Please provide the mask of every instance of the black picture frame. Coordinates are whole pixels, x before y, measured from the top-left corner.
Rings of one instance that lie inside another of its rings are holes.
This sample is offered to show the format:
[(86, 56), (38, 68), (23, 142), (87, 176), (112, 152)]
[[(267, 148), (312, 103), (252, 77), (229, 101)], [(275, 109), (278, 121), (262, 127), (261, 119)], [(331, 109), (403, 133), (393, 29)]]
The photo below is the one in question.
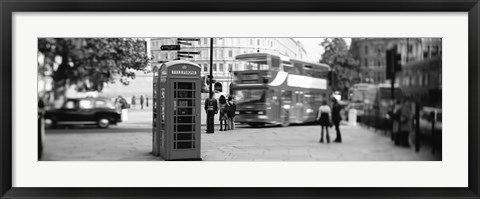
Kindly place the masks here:
[[(216, 0), (162, 0), (158, 1), (148, 0), (137, 1), (131, 0), (66, 0), (62, 1), (50, 0), (0, 0), (1, 9), (0, 72), (0, 132), (1, 143), (0, 152), (0, 197), (6, 198), (154, 198), (300, 198), (443, 198), (480, 198), (479, 189), (479, 138), (478, 134), (479, 92), (479, 49), (480, 45), (479, 20), (480, 7), (479, 0), (326, 0), (232, 0), (228, 1)], [(468, 101), (469, 110), (468, 115), (468, 152), (468, 187), (462, 188), (360, 188), (240, 188), (91, 188), (20, 188), (12, 187), (12, 58), (12, 12), (66, 12), (84, 12), (88, 11), (101, 12), (167, 12), (182, 11), (235, 12), (239, 11), (278, 12), (411, 12), (468, 12), (468, 90), (469, 94)]]

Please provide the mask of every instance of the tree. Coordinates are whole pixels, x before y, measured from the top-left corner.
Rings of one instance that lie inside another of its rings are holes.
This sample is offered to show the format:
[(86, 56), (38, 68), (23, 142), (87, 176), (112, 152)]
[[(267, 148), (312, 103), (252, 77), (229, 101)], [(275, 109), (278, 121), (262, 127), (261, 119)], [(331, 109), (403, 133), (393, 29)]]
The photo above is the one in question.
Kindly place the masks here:
[(47, 76), (53, 78), (53, 89), (56, 100), (64, 96), (66, 90), (69, 86), (76, 85), (78, 91), (101, 91), (105, 83), (114, 83), (119, 78), (122, 84), (128, 85), (130, 79), (135, 79), (134, 71), (144, 70), (149, 61), (147, 54), (145, 41), (137, 39), (127, 38), (42, 38), (38, 40), (38, 52), (43, 55), (43, 61), (39, 65), (38, 71), (40, 76)]
[(332, 88), (334, 90), (341, 90), (343, 95), (342, 98), (345, 98), (348, 92), (346, 92), (351, 85), (359, 81), (359, 63), (352, 55), (349, 50), (348, 46), (343, 38), (325, 38), (320, 45), (324, 47), (324, 53), (322, 54), (320, 62), (329, 65), (334, 73)]

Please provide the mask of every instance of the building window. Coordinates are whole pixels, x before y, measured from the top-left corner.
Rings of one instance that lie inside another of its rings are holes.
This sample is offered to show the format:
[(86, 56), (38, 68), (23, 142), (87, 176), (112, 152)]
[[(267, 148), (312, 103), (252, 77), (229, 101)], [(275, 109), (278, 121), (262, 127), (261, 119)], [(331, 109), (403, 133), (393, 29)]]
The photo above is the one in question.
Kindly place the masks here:
[(364, 66), (368, 66), (368, 59), (366, 57), (364, 60)]
[(364, 47), (364, 51), (365, 55), (368, 55), (368, 47), (366, 44)]
[(234, 51), (230, 50), (228, 52), (228, 57), (233, 57), (233, 52)]
[(381, 67), (381, 62), (379, 61), (377, 61), (377, 66), (380, 67)]
[(204, 64), (203, 71), (206, 72), (208, 71), (208, 64)]
[(224, 66), (221, 62), (219, 65), (219, 72), (224, 72)]
[(213, 72), (216, 72), (217, 70), (217, 64), (213, 64)]
[(233, 64), (228, 64), (228, 71), (231, 72), (233, 71)]
[(250, 45), (253, 45), (253, 41), (254, 43), (253, 39), (250, 39)]

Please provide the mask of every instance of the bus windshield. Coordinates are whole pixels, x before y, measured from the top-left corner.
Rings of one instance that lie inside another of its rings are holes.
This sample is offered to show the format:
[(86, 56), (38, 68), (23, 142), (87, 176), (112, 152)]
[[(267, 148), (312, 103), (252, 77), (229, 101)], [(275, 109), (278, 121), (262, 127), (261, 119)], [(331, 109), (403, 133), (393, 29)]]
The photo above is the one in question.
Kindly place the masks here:
[(266, 93), (266, 89), (249, 89), (247, 90), (235, 90), (234, 93), (235, 98), (237, 103), (256, 102), (265, 102)]
[(237, 70), (241, 71), (256, 70), (268, 70), (269, 68), (268, 62), (267, 59), (267, 55), (263, 54), (244, 54), (246, 55), (241, 55), (236, 57), (236, 59), (242, 62), (244, 67), (241, 67)]

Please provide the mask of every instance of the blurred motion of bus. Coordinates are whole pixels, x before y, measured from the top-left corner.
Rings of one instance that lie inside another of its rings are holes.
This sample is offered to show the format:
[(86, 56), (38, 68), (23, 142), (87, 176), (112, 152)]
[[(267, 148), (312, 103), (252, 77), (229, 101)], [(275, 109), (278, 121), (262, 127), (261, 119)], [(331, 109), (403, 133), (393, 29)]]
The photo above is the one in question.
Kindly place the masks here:
[(373, 102), (374, 102), (376, 90), (376, 85), (369, 83), (357, 83), (359, 84), (354, 84), (349, 90), (350, 95), (349, 98), (350, 103), (347, 107), (347, 113), (350, 109), (354, 109), (357, 110), (357, 116), (361, 117), (364, 113), (367, 106)]
[(234, 81), (231, 87), (231, 92), (237, 101), (236, 121), (242, 123), (246, 123), (252, 126), (261, 126), (267, 124), (278, 124), (286, 127), (292, 123), (305, 123), (315, 121), (318, 108), (324, 100), (330, 101), (329, 97), (330, 89), (327, 80), (328, 73), (330, 69), (329, 65), (311, 63), (265, 53), (250, 53), (236, 56), (236, 60), (245, 62), (246, 66), (245, 70), (241, 71), (234, 71)]
[(358, 120), (363, 123), (370, 126), (381, 129), (389, 129), (390, 122), (387, 116), (388, 112), (391, 111), (392, 107), (394, 100), (401, 99), (403, 99), (404, 95), (401, 89), (398, 84), (395, 84), (394, 89), (394, 99), (393, 101), (391, 97), (391, 84), (365, 84), (363, 83), (354, 85), (351, 90), (351, 103), (349, 107), (357, 109)]

